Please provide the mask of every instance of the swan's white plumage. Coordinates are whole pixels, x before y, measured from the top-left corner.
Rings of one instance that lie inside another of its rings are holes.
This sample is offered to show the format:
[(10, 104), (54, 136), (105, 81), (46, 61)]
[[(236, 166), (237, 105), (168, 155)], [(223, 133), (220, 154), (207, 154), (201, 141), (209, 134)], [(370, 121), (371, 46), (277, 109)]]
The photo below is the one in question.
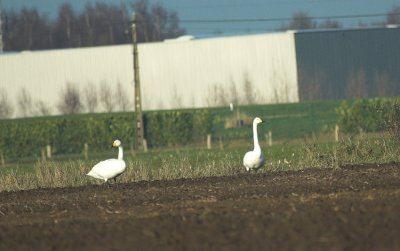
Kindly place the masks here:
[(257, 126), (260, 123), (262, 123), (262, 120), (260, 118), (256, 117), (253, 121), (253, 133), (254, 147), (253, 151), (250, 151), (246, 153), (243, 159), (243, 164), (245, 167), (247, 171), (252, 170), (256, 170), (260, 168), (264, 165), (265, 161), (265, 158), (261, 150), (261, 148), (258, 141)]
[(94, 178), (101, 179), (107, 182), (107, 180), (112, 179), (114, 179), (120, 175), (124, 172), (126, 168), (126, 164), (124, 160), (123, 159), (123, 149), (119, 140), (115, 140), (112, 146), (114, 147), (118, 147), (118, 159), (110, 159), (102, 161), (96, 164), (87, 175), (92, 177)]

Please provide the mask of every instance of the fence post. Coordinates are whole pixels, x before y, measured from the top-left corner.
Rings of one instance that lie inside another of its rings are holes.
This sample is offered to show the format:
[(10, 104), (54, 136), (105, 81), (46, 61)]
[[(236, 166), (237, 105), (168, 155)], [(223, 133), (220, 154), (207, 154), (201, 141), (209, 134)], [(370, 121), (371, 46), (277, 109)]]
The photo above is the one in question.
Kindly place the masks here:
[(45, 148), (41, 148), (41, 157), (42, 161), (46, 161), (46, 153)]
[(5, 160), (3, 152), (0, 152), (0, 165), (3, 166), (5, 165)]
[(143, 149), (146, 154), (148, 152), (147, 141), (146, 139), (143, 139)]
[(207, 149), (211, 149), (211, 134), (208, 134), (207, 137)]
[(52, 156), (52, 154), (51, 145), (47, 145), (46, 148), (46, 157), (50, 159)]
[(84, 149), (83, 153), (85, 161), (86, 160), (88, 160), (88, 151), (89, 147), (87, 143), (84, 143)]
[(268, 145), (271, 146), (272, 146), (272, 132), (270, 129), (268, 132)]
[(335, 136), (335, 141), (338, 142), (339, 140), (339, 127), (336, 123), (335, 128), (334, 134)]
[(134, 150), (135, 146), (133, 142), (132, 141), (130, 145), (131, 149), (131, 152), (132, 156), (135, 156), (135, 148)]

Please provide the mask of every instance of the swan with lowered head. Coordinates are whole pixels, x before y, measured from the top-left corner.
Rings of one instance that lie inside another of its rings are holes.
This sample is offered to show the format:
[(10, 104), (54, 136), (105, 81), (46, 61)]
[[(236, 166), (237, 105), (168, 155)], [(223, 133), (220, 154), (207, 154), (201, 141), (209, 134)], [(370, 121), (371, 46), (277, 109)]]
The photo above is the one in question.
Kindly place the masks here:
[(95, 178), (104, 180), (106, 182), (110, 179), (114, 179), (114, 182), (116, 182), (116, 178), (124, 172), (126, 168), (126, 164), (124, 160), (123, 159), (123, 148), (120, 140), (115, 140), (112, 145), (112, 147), (118, 147), (118, 159), (110, 159), (102, 161), (96, 164), (87, 175)]
[(243, 160), (243, 164), (245, 167), (247, 171), (252, 170), (257, 170), (263, 166), (265, 162), (265, 158), (261, 150), (258, 140), (257, 130), (257, 126), (258, 124), (264, 122), (258, 117), (256, 117), (253, 121), (253, 132), (254, 146), (254, 150), (252, 151), (247, 152), (244, 156)]

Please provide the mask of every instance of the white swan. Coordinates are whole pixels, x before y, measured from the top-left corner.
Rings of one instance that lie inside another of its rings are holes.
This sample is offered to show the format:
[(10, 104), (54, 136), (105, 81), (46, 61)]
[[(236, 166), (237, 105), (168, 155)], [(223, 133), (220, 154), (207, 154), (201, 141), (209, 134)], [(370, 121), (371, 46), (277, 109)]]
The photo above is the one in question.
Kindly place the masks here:
[(116, 182), (116, 178), (124, 172), (126, 168), (126, 164), (124, 160), (123, 159), (123, 148), (120, 140), (115, 140), (112, 145), (114, 147), (118, 147), (118, 159), (110, 159), (102, 161), (96, 164), (87, 175), (95, 178), (104, 180), (106, 182), (110, 179), (114, 179), (114, 182)]
[(261, 150), (258, 140), (257, 130), (257, 126), (258, 124), (264, 122), (258, 117), (256, 117), (253, 121), (253, 130), (254, 146), (254, 150), (252, 151), (247, 152), (244, 156), (243, 160), (243, 164), (245, 167), (247, 171), (252, 170), (256, 170), (263, 166), (265, 162), (265, 158)]

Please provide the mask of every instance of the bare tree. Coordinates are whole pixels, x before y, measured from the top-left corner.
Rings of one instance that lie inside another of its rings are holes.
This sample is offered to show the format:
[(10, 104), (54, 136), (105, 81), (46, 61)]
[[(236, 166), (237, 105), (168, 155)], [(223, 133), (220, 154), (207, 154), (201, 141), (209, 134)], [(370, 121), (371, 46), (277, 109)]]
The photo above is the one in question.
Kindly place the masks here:
[(393, 6), (391, 10), (387, 13), (387, 17), (386, 20), (387, 24), (400, 24), (400, 6)]
[(229, 98), (225, 90), (221, 85), (217, 84), (213, 84), (213, 85), (208, 87), (208, 91), (206, 97), (205, 95), (205, 99), (207, 106), (227, 106), (230, 102)]
[[(302, 83), (302, 88), (299, 89), (300, 99), (303, 100), (316, 100), (325, 98), (329, 98), (330, 92), (326, 88), (323, 92), (322, 89), (322, 84), (327, 82), (326, 81), (326, 75), (324, 72), (320, 71), (304, 71), (300, 68), (298, 72), (299, 72), (300, 80), (303, 84)], [(326, 96), (323, 95), (325, 94)]]
[(227, 106), (230, 102), (229, 98), (226, 91), (225, 90), (223, 86), (219, 85), (217, 91), (218, 89), (217, 95), (218, 93), (218, 101), (217, 105), (220, 106)]
[[(119, 5), (107, 4), (97, 0), (95, 4), (88, 3), (81, 13), (76, 12), (68, 1), (64, 1), (65, 3), (60, 6), (57, 17), (54, 20), (48, 21), (45, 15), (39, 15), (39, 12), (35, 9), (22, 8), (19, 12), (9, 11), (4, 11), (4, 29), (5, 51), (13, 51), (30, 50), (50, 48), (60, 48), (128, 43), (131, 39), (129, 25), (131, 18), (127, 5), (121, 4)], [(184, 34), (185, 30), (179, 27), (180, 22), (176, 12), (165, 9), (160, 3), (149, 4), (154, 1), (143, 0), (139, 0), (128, 7), (133, 7), (137, 15), (138, 25), (138, 39), (140, 42), (147, 41), (160, 41), (166, 38), (173, 38)]]
[(308, 13), (303, 11), (301, 11), (293, 13), (292, 18), (287, 28), (287, 29), (296, 30), (309, 29), (313, 29), (317, 26), (316, 25), (312, 20)]
[(79, 113), (82, 109), (82, 105), (80, 96), (79, 91), (72, 83), (68, 82), (66, 84), (66, 88), (60, 92), (60, 101), (58, 105), (58, 108), (61, 113), (66, 114), (74, 114)]
[(367, 76), (364, 70), (362, 69), (358, 69), (360, 70), (355, 70), (351, 72), (350, 72), (347, 83), (346, 94), (347, 98), (363, 98), (367, 97)]
[(37, 100), (35, 103), (35, 105), (36, 109), (35, 114), (43, 116), (46, 116), (51, 115), (51, 110), (49, 106), (41, 100)]
[(36, 49), (51, 48), (50, 44), (51, 40), (49, 35), (50, 33), (50, 25), (44, 16), (39, 15), (39, 13), (36, 9), (32, 9), (22, 8), (19, 13), (13, 12), (4, 12), (5, 21), (3, 26), (4, 36), (5, 46), (4, 51), (10, 51), (29, 50)]
[(58, 47), (67, 48), (69, 47), (80, 46), (81, 42), (77, 39), (79, 35), (74, 32), (78, 25), (76, 22), (77, 20), (71, 5), (68, 3), (64, 3), (60, 8), (58, 13), (58, 17), (56, 22), (54, 26), (55, 41)]
[(334, 20), (327, 20), (317, 26), (320, 28), (325, 29), (334, 29), (341, 28), (342, 26), (338, 21)]
[(233, 80), (232, 78), (230, 82), (230, 87), (229, 89), (230, 93), (229, 98), (231, 103), (232, 102), (235, 106), (239, 105), (240, 100), (239, 95), (236, 84)]
[(87, 109), (89, 113), (93, 113), (95, 112), (98, 105), (98, 103), (97, 90), (95, 85), (91, 83), (90, 83), (85, 87), (84, 91), (84, 95), (85, 103)]
[(17, 103), (20, 115), (23, 117), (27, 117), (32, 115), (33, 113), (33, 102), (31, 97), (27, 90), (24, 88), (22, 88), (17, 97)]
[(184, 34), (185, 32), (183, 29), (179, 28), (179, 19), (176, 12), (169, 12), (159, 3), (151, 7), (148, 0), (139, 0), (133, 4), (133, 8), (136, 14), (138, 25), (138, 41), (159, 41), (168, 38), (176, 37)]
[(182, 98), (181, 95), (179, 95), (176, 85), (175, 84), (172, 90), (171, 102), (170, 103), (172, 108), (182, 108), (183, 106)]
[(390, 77), (386, 72), (378, 72), (374, 74), (373, 82), (374, 80), (374, 85), (372, 85), (376, 87), (376, 93), (377, 95), (382, 97), (387, 96), (391, 96), (396, 95), (397, 92), (398, 94), (396, 83)]
[(253, 104), (257, 103), (257, 93), (247, 73), (245, 73), (244, 76), (243, 92), (244, 94), (244, 103), (247, 104)]
[(129, 107), (129, 99), (126, 91), (123, 87), (120, 81), (118, 81), (116, 87), (116, 89), (115, 96), (118, 107), (120, 111), (127, 111)]
[(114, 110), (115, 106), (115, 101), (113, 98), (111, 87), (104, 81), (100, 84), (100, 91), (99, 89), (100, 98), (100, 102), (106, 112), (111, 112)]
[(2, 119), (11, 117), (13, 113), (13, 110), (11, 102), (9, 101), (6, 89), (2, 88), (0, 88), (0, 118)]

